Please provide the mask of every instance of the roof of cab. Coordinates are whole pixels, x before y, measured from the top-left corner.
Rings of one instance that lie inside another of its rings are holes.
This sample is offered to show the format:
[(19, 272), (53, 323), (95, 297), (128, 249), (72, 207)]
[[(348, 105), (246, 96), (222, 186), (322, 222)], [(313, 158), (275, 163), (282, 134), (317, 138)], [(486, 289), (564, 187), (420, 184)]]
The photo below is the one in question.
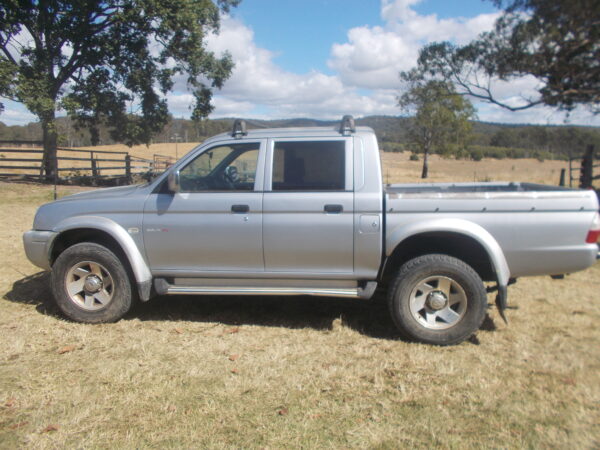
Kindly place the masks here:
[(331, 138), (343, 136), (345, 137), (353, 135), (374, 135), (374, 131), (368, 127), (356, 127), (354, 119), (351, 115), (344, 115), (338, 126), (320, 127), (305, 127), (283, 128), (257, 129), (249, 130), (244, 120), (240, 119), (235, 119), (231, 132), (217, 135), (204, 142), (206, 143), (233, 139), (240, 140), (257, 139), (274, 138), (278, 139), (319, 138)]
[[(205, 143), (216, 141), (236, 139), (237, 140), (276, 138), (325, 138), (340, 137), (344, 136), (340, 131), (339, 127), (304, 127), (284, 128), (250, 129), (243, 135), (232, 136), (231, 132), (222, 133), (214, 136), (206, 140)], [(356, 127), (355, 131), (345, 136), (355, 135), (374, 134), (373, 128), (368, 127)]]

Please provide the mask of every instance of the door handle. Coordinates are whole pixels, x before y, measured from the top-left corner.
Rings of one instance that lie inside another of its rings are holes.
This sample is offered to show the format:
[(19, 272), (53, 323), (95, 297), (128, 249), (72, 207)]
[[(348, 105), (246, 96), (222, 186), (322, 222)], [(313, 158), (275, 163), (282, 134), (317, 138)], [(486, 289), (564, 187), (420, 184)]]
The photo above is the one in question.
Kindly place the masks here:
[(329, 204), (324, 206), (324, 211), (327, 213), (338, 214), (342, 212), (343, 212), (343, 205), (335, 204)]
[(249, 205), (232, 205), (231, 207), (231, 211), (234, 213), (248, 213), (249, 211)]

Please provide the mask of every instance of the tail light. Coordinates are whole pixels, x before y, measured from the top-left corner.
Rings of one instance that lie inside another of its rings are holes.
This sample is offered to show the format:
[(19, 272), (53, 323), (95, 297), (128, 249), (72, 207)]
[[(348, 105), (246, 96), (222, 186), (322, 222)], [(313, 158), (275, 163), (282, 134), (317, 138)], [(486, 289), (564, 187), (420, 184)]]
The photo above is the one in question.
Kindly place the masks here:
[(588, 233), (586, 240), (586, 242), (592, 244), (597, 242), (600, 237), (600, 214), (596, 213), (591, 225), (591, 227)]

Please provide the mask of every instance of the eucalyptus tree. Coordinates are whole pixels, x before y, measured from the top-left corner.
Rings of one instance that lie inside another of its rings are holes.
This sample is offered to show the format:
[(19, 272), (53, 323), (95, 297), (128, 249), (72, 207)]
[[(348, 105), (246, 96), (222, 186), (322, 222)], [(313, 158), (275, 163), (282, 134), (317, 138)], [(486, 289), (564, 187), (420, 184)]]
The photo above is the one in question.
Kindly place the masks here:
[[(587, 105), (595, 115), (600, 112), (600, 0), (492, 0), (495, 5), (503, 10), (492, 31), (481, 34), (476, 40), (460, 47), (449, 42), (432, 43), (421, 49), (417, 67), (412, 72), (424, 79), (435, 79), (451, 82), (458, 92), (502, 107), (512, 111), (524, 110), (539, 105), (545, 105), (568, 111), (580, 105)], [(539, 81), (534, 94), (523, 95), (519, 102), (505, 100), (494, 89), (494, 79), (509, 82), (523, 77), (529, 77)]]
[(456, 152), (466, 145), (471, 133), (471, 124), (470, 120), (475, 118), (475, 109), (469, 100), (456, 93), (452, 85), (444, 81), (429, 81), (425, 83), (405, 77), (409, 87), (398, 99), (400, 105), (405, 112), (414, 115), (409, 125), (408, 136), (410, 140), (424, 156), (422, 178), (428, 178), (428, 155), (433, 152), (447, 154), (451, 154)]
[(212, 111), (211, 101), (213, 88), (221, 88), (231, 72), (233, 65), (230, 55), (218, 56), (206, 49), (207, 36), (219, 32), (220, 16), (241, 0), (1, 0), (0, 5), (0, 96), (22, 103), (39, 118), (43, 130), (44, 152), (44, 169), (47, 177), (54, 176), (57, 141), (56, 114), (60, 108), (76, 119), (78, 124), (90, 128), (93, 143), (98, 141), (98, 125), (103, 124), (111, 128), (113, 137), (130, 145), (149, 142), (153, 134), (160, 131), (169, 118), (166, 94), (172, 90), (176, 82), (186, 85), (193, 95), (192, 118), (204, 118)]

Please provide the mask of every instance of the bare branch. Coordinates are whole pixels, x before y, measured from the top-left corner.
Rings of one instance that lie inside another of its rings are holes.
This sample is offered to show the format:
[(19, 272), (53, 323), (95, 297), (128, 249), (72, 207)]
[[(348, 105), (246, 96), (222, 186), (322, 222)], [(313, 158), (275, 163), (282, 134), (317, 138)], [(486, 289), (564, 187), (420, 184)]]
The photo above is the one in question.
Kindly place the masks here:
[(21, 101), (16, 97), (10, 96), (6, 94), (0, 94), (0, 98), (1, 98), (12, 101), (17, 103), (21, 103)]
[(0, 50), (2, 50), (2, 52), (6, 57), (13, 65), (17, 66), (17, 62), (8, 49), (6, 44), (5, 44), (1, 46), (0, 45)]

